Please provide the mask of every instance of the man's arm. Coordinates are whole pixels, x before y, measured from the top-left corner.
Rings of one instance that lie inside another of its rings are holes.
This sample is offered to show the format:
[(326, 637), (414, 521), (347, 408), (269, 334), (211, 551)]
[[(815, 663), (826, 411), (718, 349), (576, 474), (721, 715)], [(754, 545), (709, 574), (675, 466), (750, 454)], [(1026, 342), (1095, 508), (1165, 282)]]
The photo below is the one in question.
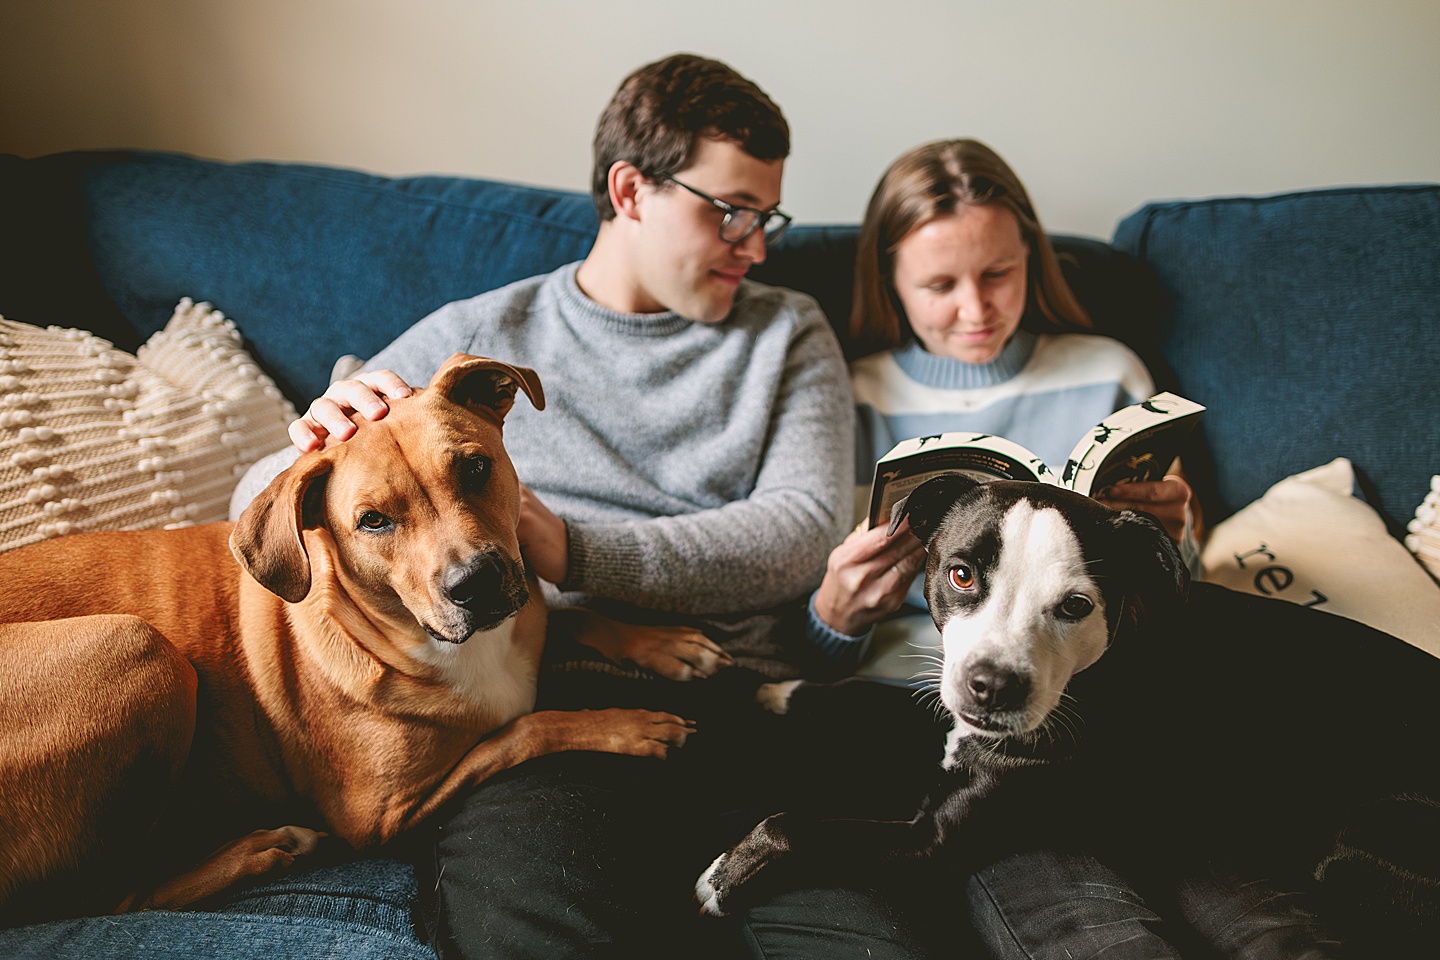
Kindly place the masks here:
[(767, 448), (751, 496), (721, 507), (683, 515), (619, 524), (568, 523), (569, 566), (562, 588), (610, 598), (653, 609), (708, 615), (758, 611), (801, 596), (819, 582), (829, 551), (844, 538), (853, 510), (853, 408), (846, 368), (836, 340), (818, 307), (806, 298), (802, 308), (807, 314), (790, 345), (782, 383), (772, 411)]

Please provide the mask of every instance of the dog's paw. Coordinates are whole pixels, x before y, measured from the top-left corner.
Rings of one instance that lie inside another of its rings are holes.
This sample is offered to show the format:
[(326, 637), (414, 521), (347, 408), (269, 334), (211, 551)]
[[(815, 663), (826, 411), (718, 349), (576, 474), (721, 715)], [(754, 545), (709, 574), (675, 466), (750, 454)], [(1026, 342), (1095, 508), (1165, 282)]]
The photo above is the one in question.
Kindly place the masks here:
[(313, 854), (327, 834), (304, 827), (290, 825), (277, 828), (257, 830), (222, 847), (213, 854), (207, 865), (219, 870), (228, 871), (236, 877), (259, 876), (291, 866), (296, 859)]
[(804, 681), (800, 680), (790, 680), (779, 682), (762, 684), (755, 692), (755, 701), (766, 710), (772, 714), (783, 715), (788, 712), (791, 698), (794, 692)]
[(710, 677), (733, 662), (729, 654), (697, 629), (675, 626), (644, 626), (626, 625), (618, 656), (622, 660), (628, 660), (671, 680), (686, 681)]
[(299, 826), (284, 826), (279, 828), (257, 830), (222, 846), (195, 868), (158, 886), (144, 902), (132, 904), (133, 908), (176, 909), (220, 893), (241, 880), (248, 880), (287, 868), (297, 859), (314, 853), (327, 834)]
[(722, 916), (730, 914), (738, 907), (751, 905), (761, 888), (773, 890), (786, 884), (786, 868), (781, 865), (788, 860), (787, 851), (790, 846), (787, 828), (791, 816), (780, 812), (761, 822), (735, 846), (715, 859), (708, 868), (696, 881), (695, 895), (703, 914)]
[(721, 917), (726, 915), (724, 904), (724, 881), (721, 871), (728, 855), (721, 853), (699, 877), (695, 886), (695, 895), (700, 907), (700, 912), (707, 915)]
[(557, 609), (551, 611), (551, 628), (558, 633), (571, 632), (577, 641), (601, 652), (607, 659), (619, 663), (630, 663), (669, 679), (680, 681), (709, 677), (733, 663), (733, 658), (721, 647), (695, 628), (675, 625), (646, 625), (622, 623), (589, 610)]
[(533, 727), (543, 727), (557, 750), (587, 750), (664, 759), (672, 748), (683, 747), (690, 734), (696, 732), (693, 722), (672, 714), (631, 708), (607, 708), (598, 710), (560, 711), (542, 711), (527, 715), (520, 719)]

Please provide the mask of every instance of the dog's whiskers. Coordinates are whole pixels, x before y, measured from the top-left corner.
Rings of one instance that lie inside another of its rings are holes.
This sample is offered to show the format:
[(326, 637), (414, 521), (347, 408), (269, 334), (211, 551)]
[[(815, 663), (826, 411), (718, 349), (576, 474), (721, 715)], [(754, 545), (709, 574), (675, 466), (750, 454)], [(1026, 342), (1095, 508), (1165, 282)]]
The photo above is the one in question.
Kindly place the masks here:
[(945, 712), (941, 702), (938, 688), (932, 684), (935, 678), (925, 678), (917, 677), (916, 679), (926, 680), (927, 685), (913, 689), (912, 694), (920, 707), (931, 710), (938, 719)]
[(915, 678), (922, 677), (937, 681), (943, 674), (943, 669), (944, 665), (942, 660), (934, 659), (929, 659), (917, 667), (914, 673)]
[(1083, 718), (1075, 708), (1077, 702), (1070, 694), (1062, 692), (1060, 699), (1042, 724), (1040, 729), (1044, 731), (1052, 744), (1058, 744), (1063, 738), (1073, 743), (1080, 739), (1080, 729), (1083, 724)]
[(915, 692), (916, 699), (922, 699), (928, 697), (932, 697), (938, 700), (940, 696), (940, 685), (937, 678), (918, 677), (914, 679), (918, 682)]

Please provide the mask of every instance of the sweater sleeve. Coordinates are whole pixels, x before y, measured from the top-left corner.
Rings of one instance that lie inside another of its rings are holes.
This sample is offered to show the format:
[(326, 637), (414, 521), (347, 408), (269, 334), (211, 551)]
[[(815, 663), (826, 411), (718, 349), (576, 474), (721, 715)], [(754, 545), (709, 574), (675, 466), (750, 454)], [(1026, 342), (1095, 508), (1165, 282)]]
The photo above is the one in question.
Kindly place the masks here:
[(837, 341), (816, 304), (807, 297), (796, 301), (802, 314), (789, 345), (782, 378), (770, 415), (768, 439), (752, 493), (742, 500), (689, 514), (614, 524), (568, 523), (569, 571), (562, 588), (660, 610), (699, 615), (720, 615), (759, 611), (802, 597), (819, 582), (829, 551), (842, 540), (852, 512), (853, 433), (849, 381)]
[(860, 635), (854, 636), (835, 630), (820, 617), (815, 607), (815, 594), (812, 593), (808, 602), (805, 626), (805, 641), (823, 656), (825, 660), (845, 674), (853, 673), (865, 660), (871, 650), (875, 629), (873, 625)]

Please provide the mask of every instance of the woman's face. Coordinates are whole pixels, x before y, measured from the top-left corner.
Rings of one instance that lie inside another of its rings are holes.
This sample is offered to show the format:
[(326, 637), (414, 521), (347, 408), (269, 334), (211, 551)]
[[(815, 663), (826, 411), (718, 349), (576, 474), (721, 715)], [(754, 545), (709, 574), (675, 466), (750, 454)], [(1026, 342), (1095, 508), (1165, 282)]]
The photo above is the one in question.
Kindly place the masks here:
[(1017, 330), (1026, 304), (1028, 250), (1015, 215), (999, 204), (960, 206), (957, 211), (928, 221), (903, 238), (894, 255), (894, 287), (911, 326), (923, 347), (930, 353), (977, 365), (994, 360)]

